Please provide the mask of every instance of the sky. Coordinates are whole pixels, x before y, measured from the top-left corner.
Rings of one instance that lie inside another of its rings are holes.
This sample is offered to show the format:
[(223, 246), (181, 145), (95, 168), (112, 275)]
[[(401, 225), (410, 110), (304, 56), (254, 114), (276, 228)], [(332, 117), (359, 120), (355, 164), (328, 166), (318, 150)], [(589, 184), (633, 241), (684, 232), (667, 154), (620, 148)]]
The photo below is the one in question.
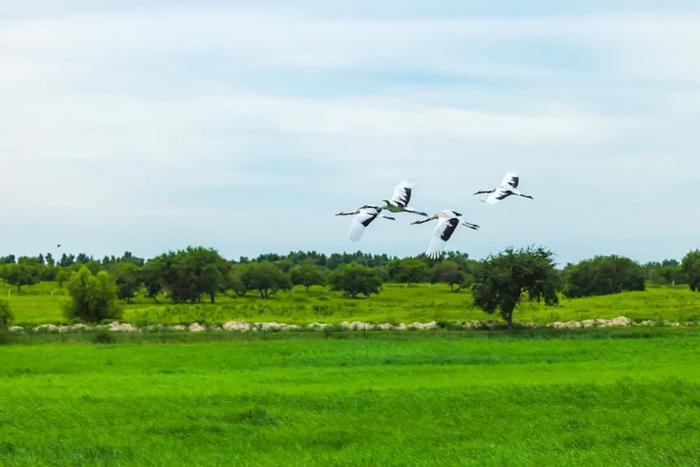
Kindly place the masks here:
[[(700, 183), (698, 131), (700, 108), (700, 4), (696, 1), (405, 1), (399, 2), (308, 0), (295, 1), (69, 0), (24, 0), (0, 5), (0, 254), (37, 254), (41, 252), (84, 252), (99, 257), (129, 250), (144, 258), (190, 245), (213, 247), (229, 258), (304, 249), (327, 252), (362, 251), (407, 256), (424, 252), (432, 234), (433, 225), (410, 226), (411, 215), (370, 225), (359, 245), (347, 241), (349, 219), (332, 215), (390, 197), (395, 184), (408, 177), (417, 183), (411, 205), (430, 213), (450, 208), (483, 227), (479, 232), (458, 229), (447, 247), (481, 258), (510, 246), (542, 245), (553, 250), (561, 264), (603, 254), (620, 254), (642, 261), (679, 257), (700, 246)], [(522, 190), (536, 199), (510, 199), (492, 207), (479, 202), (471, 193), (496, 186), (507, 169), (519, 170)]]

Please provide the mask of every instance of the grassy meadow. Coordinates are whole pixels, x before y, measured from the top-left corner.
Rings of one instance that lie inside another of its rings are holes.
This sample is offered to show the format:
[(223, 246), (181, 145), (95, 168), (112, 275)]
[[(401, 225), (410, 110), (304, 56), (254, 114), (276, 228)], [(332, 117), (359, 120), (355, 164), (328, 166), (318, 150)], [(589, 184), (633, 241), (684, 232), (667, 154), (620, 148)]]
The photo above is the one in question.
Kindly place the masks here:
[(573, 334), (565, 340), (529, 336), (456, 332), (344, 334), (332, 339), (316, 334), (235, 337), (225, 342), (94, 344), (82, 342), (0, 346), (0, 466), (72, 465), (486, 465), (696, 465), (700, 455), (700, 329), (656, 329), (651, 336), (629, 335), (622, 340), (590, 333)]
[[(261, 299), (252, 293), (244, 297), (218, 296), (215, 304), (174, 304), (164, 297), (159, 297), (160, 304), (140, 295), (131, 304), (123, 304), (123, 320), (139, 324), (189, 324), (194, 322), (221, 323), (233, 320), (242, 320), (254, 322), (275, 321), (297, 324), (306, 324), (314, 322), (338, 323), (343, 321), (394, 322), (460, 321), (490, 319), (489, 315), (475, 308), (469, 291), (451, 292), (446, 285), (419, 284), (408, 287), (397, 284), (385, 284), (381, 294), (367, 299), (349, 299), (324, 287), (313, 287), (308, 293), (302, 288), (296, 288), (291, 292), (279, 292), (269, 299)], [(691, 292), (687, 286), (649, 286), (646, 291), (570, 300), (563, 297), (559, 306), (552, 308), (535, 303), (524, 302), (515, 314), (517, 320), (543, 323), (594, 318), (611, 318), (622, 315), (637, 320), (700, 320), (700, 294)], [(68, 299), (64, 290), (55, 283), (46, 282), (25, 288), (20, 295), (12, 286), (0, 285), (0, 295), (9, 301), (18, 325), (31, 325), (67, 322), (62, 311), (62, 303)]]

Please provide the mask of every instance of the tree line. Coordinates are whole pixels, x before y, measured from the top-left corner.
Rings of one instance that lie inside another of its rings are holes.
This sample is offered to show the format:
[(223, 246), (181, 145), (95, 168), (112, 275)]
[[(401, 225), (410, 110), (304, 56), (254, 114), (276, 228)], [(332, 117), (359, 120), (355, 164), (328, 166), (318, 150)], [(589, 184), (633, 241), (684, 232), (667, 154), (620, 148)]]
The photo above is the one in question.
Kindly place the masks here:
[(426, 257), (400, 258), (362, 253), (324, 255), (316, 252), (293, 252), (287, 255), (268, 254), (252, 259), (243, 257), (233, 261), (223, 258), (216, 250), (202, 247), (189, 247), (183, 250), (169, 252), (147, 260), (126, 252), (120, 257), (109, 256), (97, 261), (86, 255), (65, 255), (57, 262), (48, 254), (35, 257), (4, 257), (0, 264), (0, 277), (21, 291), (22, 286), (53, 280), (66, 287), (72, 298), (67, 314), (72, 317), (92, 321), (116, 316), (118, 309), (113, 303), (116, 298), (129, 303), (139, 292), (157, 302), (164, 299), (177, 303), (215, 302), (218, 294), (226, 293), (241, 297), (254, 293), (263, 299), (297, 285), (306, 288), (323, 285), (352, 297), (378, 295), (384, 282), (411, 284), (428, 282), (447, 284), (453, 292), (472, 289), (475, 304), (489, 313), (498, 311), (510, 324), (513, 312), (523, 295), (552, 305), (557, 303), (559, 294), (573, 298), (645, 289), (647, 282), (671, 284), (688, 284), (692, 291), (700, 291), (700, 250), (691, 252), (680, 262), (671, 260), (643, 265), (621, 256), (600, 256), (556, 269), (552, 252), (542, 248), (510, 249), (481, 261), (472, 260), (465, 253), (451, 252), (437, 262)]

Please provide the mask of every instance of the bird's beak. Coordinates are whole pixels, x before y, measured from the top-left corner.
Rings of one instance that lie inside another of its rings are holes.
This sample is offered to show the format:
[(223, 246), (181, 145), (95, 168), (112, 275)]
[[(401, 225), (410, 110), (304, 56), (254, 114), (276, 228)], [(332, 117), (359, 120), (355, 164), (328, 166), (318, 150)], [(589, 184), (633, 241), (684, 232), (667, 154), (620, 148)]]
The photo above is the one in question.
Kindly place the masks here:
[(461, 217), (463, 214), (456, 212), (455, 211), (455, 215), (459, 217)]

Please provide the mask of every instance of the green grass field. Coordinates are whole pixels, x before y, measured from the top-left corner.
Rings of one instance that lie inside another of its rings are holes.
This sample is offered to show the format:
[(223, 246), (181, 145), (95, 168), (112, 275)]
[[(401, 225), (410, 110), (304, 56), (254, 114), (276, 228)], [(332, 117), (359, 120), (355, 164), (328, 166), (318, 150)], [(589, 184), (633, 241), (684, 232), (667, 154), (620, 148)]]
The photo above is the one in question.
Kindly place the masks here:
[[(394, 284), (386, 284), (381, 294), (370, 298), (353, 300), (321, 287), (315, 287), (308, 293), (299, 287), (290, 293), (279, 293), (269, 299), (260, 299), (252, 294), (243, 298), (219, 296), (216, 304), (173, 304), (163, 297), (157, 305), (153, 300), (140, 296), (132, 303), (123, 305), (124, 320), (138, 324), (189, 324), (194, 322), (221, 323), (233, 320), (242, 320), (258, 322), (271, 321), (300, 324), (315, 322), (335, 323), (357, 320), (372, 322), (455, 321), (490, 319), (489, 315), (473, 307), (470, 291), (451, 293), (447, 286), (422, 284), (410, 287)], [(632, 319), (671, 320), (700, 320), (700, 293), (693, 293), (686, 286), (668, 287), (651, 286), (644, 292), (631, 292), (607, 296), (570, 300), (563, 298), (559, 307), (551, 308), (525, 301), (516, 312), (516, 320), (542, 323), (593, 318), (611, 318), (622, 315)], [(22, 294), (17, 294), (15, 289), (4, 285), (0, 286), (0, 295), (9, 300), (18, 324), (65, 323), (61, 303), (68, 299), (64, 291), (55, 283), (44, 283), (25, 288)]]
[(574, 332), (565, 339), (541, 338), (526, 334), (444, 332), (399, 334), (338, 334), (339, 338), (326, 338), (318, 334), (229, 337), (221, 342), (157, 343), (147, 341), (104, 345), (73, 341), (69, 343), (37, 343), (41, 336), (26, 336), (27, 342), (0, 348), (0, 465), (596, 465), (697, 465), (700, 451), (700, 330), (693, 328), (642, 331)]

